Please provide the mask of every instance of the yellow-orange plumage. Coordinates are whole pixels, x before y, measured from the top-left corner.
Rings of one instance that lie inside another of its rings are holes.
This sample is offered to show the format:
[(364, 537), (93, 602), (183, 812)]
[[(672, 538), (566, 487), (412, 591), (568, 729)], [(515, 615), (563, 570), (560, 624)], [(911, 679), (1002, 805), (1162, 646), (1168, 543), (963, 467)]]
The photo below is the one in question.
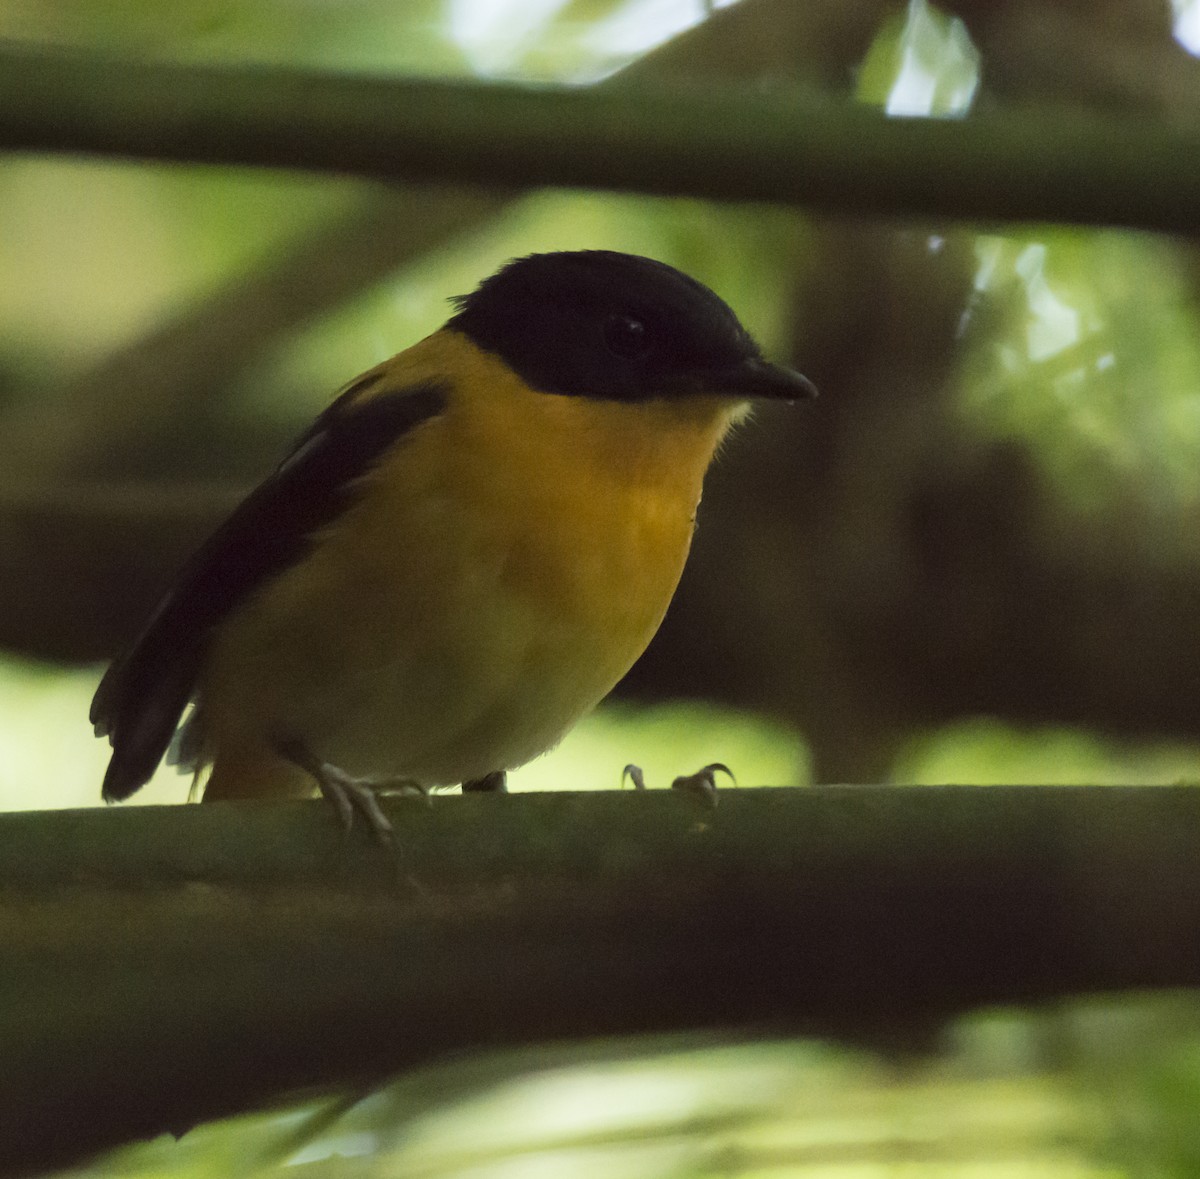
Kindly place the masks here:
[(317, 785), (348, 815), (353, 804), (386, 829), (364, 779), (408, 780), (423, 789), (463, 782), (502, 783), (502, 774), (547, 750), (612, 688), (645, 648), (662, 620), (686, 560), (705, 471), (726, 431), (753, 396), (796, 397), (812, 392), (804, 378), (766, 363), (729, 308), (704, 287), (663, 264), (626, 255), (588, 252), (529, 256), (505, 267), (464, 300), (446, 327), (354, 381), (304, 436), (294, 451), (200, 550), (128, 654), (109, 669), (93, 701), (92, 720), (115, 748), (103, 788), (106, 799), (126, 798), (146, 780), (163, 754), (189, 700), (196, 706), (176, 740), (182, 764), (211, 770), (205, 798), (233, 798), (307, 793)]
[(357, 775), (408, 775), (427, 785), (447, 785), (522, 764), (551, 745), (610, 690), (644, 649), (660, 624), (686, 560), (705, 470), (738, 405), (717, 396), (634, 406), (548, 397), (530, 390), (501, 361), (443, 330), (381, 367), (363, 398), (437, 374), (452, 387), (446, 412), (424, 423), (368, 476), (370, 490), (319, 539), (308, 561), (280, 576), (219, 631), (200, 679), (203, 748), (214, 763), (208, 797), (238, 797), (312, 789), (303, 772), (273, 753), (264, 735), (295, 728), (306, 733), (324, 758)]

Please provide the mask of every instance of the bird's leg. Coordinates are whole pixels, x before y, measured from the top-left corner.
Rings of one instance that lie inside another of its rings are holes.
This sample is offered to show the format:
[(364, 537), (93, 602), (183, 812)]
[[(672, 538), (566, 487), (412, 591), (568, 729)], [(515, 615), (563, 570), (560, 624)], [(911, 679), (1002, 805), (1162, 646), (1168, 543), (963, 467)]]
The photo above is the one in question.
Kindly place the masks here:
[[(724, 773), (736, 784), (736, 780), (731, 770), (722, 763), (710, 763), (695, 773), (676, 777), (671, 784), (671, 788), (697, 795), (713, 807), (717, 806), (718, 790), (715, 779), (716, 773)], [(632, 782), (636, 790), (646, 790), (646, 785), (642, 768), (634, 764), (628, 764), (623, 768), (621, 780), (623, 786), (627, 778)]]
[(315, 781), (322, 795), (332, 803), (346, 831), (352, 828), (356, 811), (362, 816), (380, 842), (388, 846), (393, 840), (393, 827), (378, 802), (378, 793), (397, 792), (418, 793), (428, 799), (428, 790), (419, 783), (407, 778), (383, 779), (355, 778), (336, 766), (318, 759), (302, 742), (290, 741), (278, 745), (281, 755), (307, 772)]
[(462, 782), (462, 792), (496, 792), (507, 793), (507, 776), (505, 770), (496, 770), (478, 779)]

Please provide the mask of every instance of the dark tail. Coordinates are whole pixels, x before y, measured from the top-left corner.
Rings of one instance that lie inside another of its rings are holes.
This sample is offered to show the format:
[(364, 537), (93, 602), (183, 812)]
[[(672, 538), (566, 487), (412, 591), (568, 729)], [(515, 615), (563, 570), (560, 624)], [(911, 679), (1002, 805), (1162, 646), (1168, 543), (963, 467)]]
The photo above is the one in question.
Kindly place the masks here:
[(114, 749), (103, 781), (102, 796), (106, 802), (121, 801), (131, 796), (147, 782), (164, 756), (191, 696), (195, 677), (193, 666), (155, 657), (152, 643), (143, 642), (109, 668), (102, 680), (93, 699), (90, 718), (97, 736), (108, 736)]

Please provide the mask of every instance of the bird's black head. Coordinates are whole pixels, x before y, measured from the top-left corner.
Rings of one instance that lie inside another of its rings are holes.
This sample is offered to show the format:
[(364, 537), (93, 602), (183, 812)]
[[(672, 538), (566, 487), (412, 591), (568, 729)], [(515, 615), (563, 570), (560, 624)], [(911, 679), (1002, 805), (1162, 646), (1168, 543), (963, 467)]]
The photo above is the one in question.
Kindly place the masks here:
[(722, 395), (735, 399), (770, 397), (792, 399), (813, 395), (812, 386), (801, 376), (763, 361), (757, 345), (729, 307), (707, 287), (666, 264), (643, 257), (608, 251), (591, 250), (531, 255), (509, 262), (471, 294), (455, 301), (458, 310), (446, 326), (467, 335), (476, 345), (500, 357), (530, 386), (546, 393), (635, 402), (694, 394)]

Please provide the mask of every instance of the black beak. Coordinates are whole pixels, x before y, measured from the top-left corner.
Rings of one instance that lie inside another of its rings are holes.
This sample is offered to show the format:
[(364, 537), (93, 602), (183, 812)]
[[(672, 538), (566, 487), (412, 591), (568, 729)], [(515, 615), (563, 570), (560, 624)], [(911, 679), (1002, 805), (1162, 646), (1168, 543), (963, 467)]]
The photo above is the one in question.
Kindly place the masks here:
[(732, 396), (742, 396), (748, 399), (769, 399), (789, 401), (806, 400), (817, 396), (817, 389), (806, 377), (790, 369), (756, 358), (750, 358), (723, 372), (714, 381), (714, 389)]
[(766, 361), (758, 357), (750, 357), (731, 365), (707, 367), (667, 378), (662, 381), (663, 393), (668, 396), (710, 395), (737, 401), (768, 399), (792, 402), (811, 399), (817, 396), (817, 389), (807, 378), (792, 370)]

